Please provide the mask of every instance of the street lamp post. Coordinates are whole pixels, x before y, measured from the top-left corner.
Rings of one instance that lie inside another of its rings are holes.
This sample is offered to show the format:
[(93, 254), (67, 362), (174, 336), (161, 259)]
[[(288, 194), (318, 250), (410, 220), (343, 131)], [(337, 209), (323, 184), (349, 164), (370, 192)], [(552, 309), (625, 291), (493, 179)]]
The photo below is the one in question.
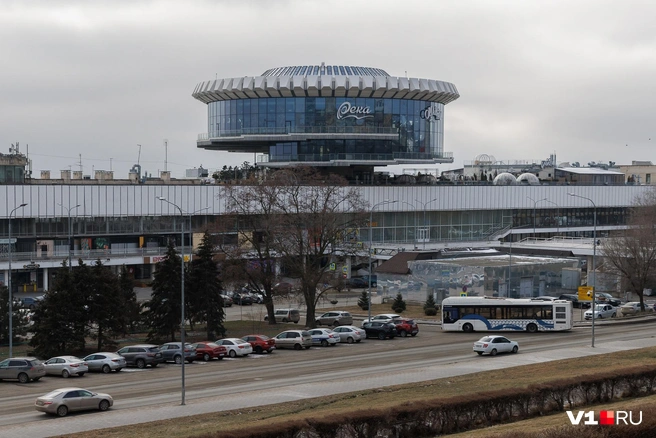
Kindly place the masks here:
[[(592, 199), (572, 193), (568, 193), (569, 196), (576, 197), (587, 200), (593, 205), (593, 250), (592, 271), (595, 276), (594, 284), (592, 286), (592, 298), (591, 311), (592, 315), (591, 334), (591, 347), (595, 348), (595, 321), (596, 299), (596, 249), (597, 245), (596, 234), (597, 215), (595, 202)], [(590, 286), (590, 273), (588, 270), (586, 282), (586, 286)]]
[(175, 207), (180, 212), (181, 218), (181, 324), (180, 322), (181, 337), (181, 405), (185, 405), (185, 359), (184, 355), (185, 351), (185, 332), (184, 328), (185, 322), (185, 296), (184, 292), (185, 288), (184, 263), (184, 224), (185, 220), (184, 213), (181, 207), (163, 197), (157, 197), (158, 200), (165, 202)]
[(69, 272), (72, 268), (71, 243), (72, 236), (71, 211), (81, 206), (82, 205), (78, 204), (72, 207), (66, 207), (61, 203), (57, 205), (59, 205), (63, 208), (67, 210), (68, 216), (68, 264)]
[(11, 219), (13, 214), (20, 208), (26, 207), (27, 203), (23, 203), (11, 210), (11, 211), (8, 217), (8, 284), (8, 296), (9, 300), (8, 307), (8, 326), (9, 348), (9, 358), (13, 357), (13, 305), (12, 282), (12, 264)]
[[(426, 224), (426, 207), (431, 203), (438, 200), (439, 199), (435, 198), (431, 200), (424, 203), (416, 199), (415, 201), (422, 205), (423, 211), (423, 226), (425, 230)], [(426, 248), (426, 236), (423, 236), (423, 250), (427, 249)], [(430, 226), (429, 224), (428, 231), (428, 238), (430, 238)]]
[(536, 207), (537, 203), (548, 200), (546, 199), (548, 198), (544, 198), (537, 200), (532, 199), (531, 197), (527, 197), (527, 198), (534, 202), (533, 214), (533, 237), (535, 240), (536, 236)]
[(391, 201), (387, 200), (374, 204), (370, 211), (369, 230), (369, 249), (368, 247), (369, 255), (368, 259), (369, 263), (368, 288), (368, 321), (371, 321), (371, 304), (372, 282), (372, 235), (373, 227), (372, 229), (373, 216), (373, 212), (377, 206), (382, 205), (389, 204), (393, 204), (399, 201)]

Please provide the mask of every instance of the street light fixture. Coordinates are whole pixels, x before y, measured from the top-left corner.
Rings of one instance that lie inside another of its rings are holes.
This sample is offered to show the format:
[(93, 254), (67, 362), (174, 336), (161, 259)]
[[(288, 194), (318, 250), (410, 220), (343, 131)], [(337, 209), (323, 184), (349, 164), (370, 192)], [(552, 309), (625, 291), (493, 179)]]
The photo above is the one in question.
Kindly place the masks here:
[(536, 207), (537, 203), (544, 201), (547, 201), (547, 198), (543, 198), (538, 200), (535, 200), (529, 196), (526, 197), (531, 200), (534, 204), (533, 213), (533, 237), (535, 240), (536, 236)]
[(369, 230), (369, 249), (368, 247), (369, 255), (369, 264), (368, 287), (368, 321), (371, 321), (371, 304), (372, 282), (372, 232), (373, 212), (377, 206), (382, 205), (397, 203), (399, 201), (393, 201), (385, 200), (387, 201), (382, 201), (374, 205), (373, 206), (370, 211)]
[(72, 232), (71, 215), (71, 211), (81, 206), (82, 205), (78, 204), (72, 207), (66, 207), (60, 203), (58, 205), (67, 210), (68, 214), (68, 267), (70, 272), (72, 270), (71, 241), (72, 237), (71, 236)]
[[(592, 199), (572, 193), (568, 193), (569, 196), (576, 197), (587, 200), (592, 204), (594, 208), (593, 213), (593, 252), (592, 271), (595, 276), (595, 280), (592, 286), (592, 302), (591, 306), (592, 320), (591, 347), (594, 348), (595, 346), (595, 327), (596, 291), (596, 252), (597, 242), (596, 237), (597, 211), (596, 213), (597, 208), (596, 205)], [(586, 285), (590, 286), (590, 274), (589, 270), (587, 274)]]
[(12, 282), (12, 252), (11, 229), (11, 219), (15, 212), (20, 208), (22, 208), (28, 205), (27, 203), (23, 203), (11, 210), (11, 211), (8, 217), (8, 284), (8, 296), (9, 300), (8, 307), (8, 324), (9, 346), (9, 358), (13, 357), (13, 305)]
[[(438, 200), (438, 198), (435, 198), (431, 200), (424, 203), (416, 199), (414, 200), (417, 202), (422, 205), (423, 211), (423, 226), (425, 230), (426, 228), (426, 207), (431, 203)], [(427, 249), (426, 248), (426, 243), (427, 237), (430, 238), (430, 225), (429, 223), (428, 232), (428, 236), (423, 236), (423, 250)]]
[(184, 264), (184, 221), (185, 223), (184, 213), (180, 206), (160, 196), (156, 199), (174, 206), (180, 212), (181, 218), (181, 321), (180, 325), (181, 335), (181, 358), (182, 356), (181, 365), (181, 405), (185, 405), (185, 359), (184, 355), (185, 349), (185, 332), (184, 328), (185, 320), (185, 296), (184, 291), (185, 287)]

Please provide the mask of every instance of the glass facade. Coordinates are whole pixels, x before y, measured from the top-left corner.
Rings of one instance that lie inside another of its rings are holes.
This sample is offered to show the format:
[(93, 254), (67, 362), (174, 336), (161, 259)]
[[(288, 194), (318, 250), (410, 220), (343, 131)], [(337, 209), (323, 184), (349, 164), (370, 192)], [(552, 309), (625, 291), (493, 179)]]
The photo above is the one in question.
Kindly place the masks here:
[(280, 97), (230, 100), (208, 103), (208, 132), (210, 138), (223, 138), (247, 135), (277, 135), (298, 134), (303, 140), (283, 142), (276, 140), (269, 141), (269, 161), (327, 161), (337, 159), (389, 160), (397, 158), (422, 159), (443, 158), (443, 118), (444, 104), (418, 100), (369, 98), (327, 97)]

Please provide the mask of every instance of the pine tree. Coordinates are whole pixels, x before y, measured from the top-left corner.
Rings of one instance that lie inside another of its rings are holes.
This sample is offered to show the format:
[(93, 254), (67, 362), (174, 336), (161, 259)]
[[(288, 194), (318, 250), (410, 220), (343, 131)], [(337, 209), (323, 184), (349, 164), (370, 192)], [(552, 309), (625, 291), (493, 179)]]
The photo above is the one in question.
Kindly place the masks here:
[(115, 346), (108, 339), (120, 332), (123, 326), (122, 319), (124, 315), (125, 305), (121, 291), (118, 277), (107, 267), (102, 264), (98, 259), (95, 264), (91, 269), (91, 279), (92, 283), (88, 300), (89, 317), (94, 326), (94, 336), (97, 340), (97, 351), (103, 351), (105, 345)]
[(432, 292), (428, 297), (423, 307), (425, 315), (429, 316), (433, 316), (437, 314), (437, 310), (435, 301), (433, 297)]
[(396, 297), (392, 304), (392, 308), (395, 312), (400, 314), (401, 313), (406, 310), (406, 304), (401, 293), (399, 292)]
[(176, 332), (180, 330), (181, 316), (181, 259), (175, 248), (173, 239), (169, 242), (165, 258), (157, 264), (152, 287), (151, 299), (143, 303), (144, 317), (150, 329), (147, 337), (149, 341), (153, 342), (168, 338), (171, 341), (175, 341)]
[(123, 316), (120, 318), (121, 324), (121, 329), (123, 336), (127, 335), (128, 331), (134, 332), (137, 324), (140, 322), (141, 316), (140, 309), (137, 300), (136, 294), (134, 290), (134, 283), (133, 279), (125, 265), (122, 265), (119, 280), (119, 287), (124, 308)]
[(364, 289), (362, 293), (358, 300), (358, 305), (361, 309), (366, 310), (370, 309), (369, 308), (369, 299), (368, 290)]
[[(12, 337), (14, 342), (18, 341), (18, 337), (25, 336), (28, 331), (29, 321), (26, 310), (22, 309), (20, 301), (13, 297), (13, 302), (12, 311), (13, 315), (12, 324)], [(9, 292), (7, 286), (0, 286), (0, 314), (3, 317), (0, 317), (0, 344), (7, 344), (9, 339), (9, 319), (5, 316), (9, 314)]]
[(189, 305), (189, 317), (206, 324), (206, 339), (212, 340), (225, 335), (223, 301), (220, 295), (222, 291), (222, 285), (219, 279), (219, 271), (213, 257), (213, 245), (210, 234), (206, 231), (198, 248), (196, 255), (190, 264), (186, 284), (186, 288)]

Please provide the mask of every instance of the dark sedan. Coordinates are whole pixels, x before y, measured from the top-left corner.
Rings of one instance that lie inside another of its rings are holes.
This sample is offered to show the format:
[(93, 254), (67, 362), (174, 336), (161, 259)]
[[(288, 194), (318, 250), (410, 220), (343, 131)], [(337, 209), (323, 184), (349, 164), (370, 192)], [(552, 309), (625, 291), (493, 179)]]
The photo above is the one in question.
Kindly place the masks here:
[(383, 340), (387, 338), (392, 339), (397, 335), (397, 329), (395, 323), (376, 321), (370, 322), (365, 322), (362, 327), (365, 331), (366, 335), (366, 338), (374, 337)]

